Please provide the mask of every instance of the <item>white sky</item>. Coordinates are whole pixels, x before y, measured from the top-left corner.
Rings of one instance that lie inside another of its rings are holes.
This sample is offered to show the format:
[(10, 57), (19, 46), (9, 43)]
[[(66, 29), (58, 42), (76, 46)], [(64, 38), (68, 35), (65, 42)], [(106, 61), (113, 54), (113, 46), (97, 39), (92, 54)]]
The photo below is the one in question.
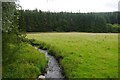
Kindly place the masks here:
[(28, 9), (32, 10), (36, 8), (41, 10), (44, 11), (59, 12), (64, 11), (69, 12), (73, 11), (71, 12), (80, 12), (78, 11), (83, 12), (105, 12), (118, 11), (118, 3), (120, 0), (18, 0), (20, 1), (20, 5), (21, 5), (23, 9)]

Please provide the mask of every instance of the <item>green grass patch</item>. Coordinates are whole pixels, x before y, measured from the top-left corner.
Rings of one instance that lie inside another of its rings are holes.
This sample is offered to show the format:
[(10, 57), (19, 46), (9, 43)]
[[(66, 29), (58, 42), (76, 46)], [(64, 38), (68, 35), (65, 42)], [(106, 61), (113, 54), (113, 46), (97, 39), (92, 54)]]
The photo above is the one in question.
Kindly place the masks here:
[(30, 45), (26, 43), (22, 43), (18, 45), (19, 46), (15, 45), (9, 44), (10, 50), (9, 49), (8, 53), (3, 54), (3, 70), (2, 77), (5, 78), (37, 78), (38, 75), (41, 74), (42, 70), (43, 71), (47, 64), (46, 58), (45, 58), (44, 54), (41, 53)]
[(65, 76), (68, 78), (117, 78), (118, 76), (118, 34), (106, 33), (30, 33), (26, 35), (30, 39), (36, 39), (40, 45), (40, 43), (44, 43), (43, 47), (49, 48), (48, 49), (49, 53), (54, 55), (57, 57), (60, 62), (60, 63), (64, 70)]

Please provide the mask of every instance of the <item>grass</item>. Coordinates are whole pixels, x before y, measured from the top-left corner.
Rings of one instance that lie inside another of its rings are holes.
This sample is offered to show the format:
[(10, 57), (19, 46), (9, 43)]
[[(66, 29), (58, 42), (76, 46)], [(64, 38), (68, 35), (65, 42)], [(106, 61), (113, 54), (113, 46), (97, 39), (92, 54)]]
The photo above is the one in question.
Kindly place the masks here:
[[(40, 53), (39, 51), (35, 49), (30, 45), (26, 43), (20, 43), (22, 44), (18, 45), (9, 44), (10, 49), (9, 49), (8, 53), (3, 54), (3, 68), (2, 77), (5, 78), (37, 78), (38, 74), (39, 76), (45, 67), (46, 67), (47, 63), (46, 59), (44, 55), (45, 54)], [(17, 50), (16, 48), (17, 46)]]
[(40, 45), (41, 48), (42, 46), (45, 50), (47, 48), (50, 54), (54, 55), (59, 61), (61, 65), (63, 68), (65, 76), (70, 79), (71, 78), (118, 78), (118, 34), (106, 33), (28, 33), (27, 36), (30, 39), (35, 39), (38, 41), (35, 43), (39, 43)]

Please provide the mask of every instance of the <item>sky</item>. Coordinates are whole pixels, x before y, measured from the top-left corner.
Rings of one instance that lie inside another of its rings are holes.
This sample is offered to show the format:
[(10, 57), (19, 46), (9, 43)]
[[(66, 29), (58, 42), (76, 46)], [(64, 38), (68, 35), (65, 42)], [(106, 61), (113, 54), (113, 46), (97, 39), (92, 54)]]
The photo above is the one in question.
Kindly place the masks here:
[(118, 3), (120, 0), (18, 0), (20, 1), (19, 3), (22, 7), (24, 9), (28, 9), (32, 10), (36, 8), (43, 11), (58, 12), (62, 12), (60, 11), (67, 12), (109, 12), (118, 11)]

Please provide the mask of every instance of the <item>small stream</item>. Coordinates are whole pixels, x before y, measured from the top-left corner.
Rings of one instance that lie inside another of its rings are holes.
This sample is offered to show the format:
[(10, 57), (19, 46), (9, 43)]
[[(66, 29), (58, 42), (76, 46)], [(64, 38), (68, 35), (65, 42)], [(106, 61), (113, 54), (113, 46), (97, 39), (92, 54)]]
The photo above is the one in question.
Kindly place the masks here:
[(59, 65), (56, 59), (52, 56), (48, 54), (47, 50), (45, 50), (39, 49), (40, 52), (44, 53), (46, 57), (48, 60), (48, 65), (46, 69), (46, 73), (44, 75), (47, 80), (48, 78), (54, 80), (57, 78), (57, 80), (63, 80), (63, 78), (64, 78), (62, 74), (62, 70)]

